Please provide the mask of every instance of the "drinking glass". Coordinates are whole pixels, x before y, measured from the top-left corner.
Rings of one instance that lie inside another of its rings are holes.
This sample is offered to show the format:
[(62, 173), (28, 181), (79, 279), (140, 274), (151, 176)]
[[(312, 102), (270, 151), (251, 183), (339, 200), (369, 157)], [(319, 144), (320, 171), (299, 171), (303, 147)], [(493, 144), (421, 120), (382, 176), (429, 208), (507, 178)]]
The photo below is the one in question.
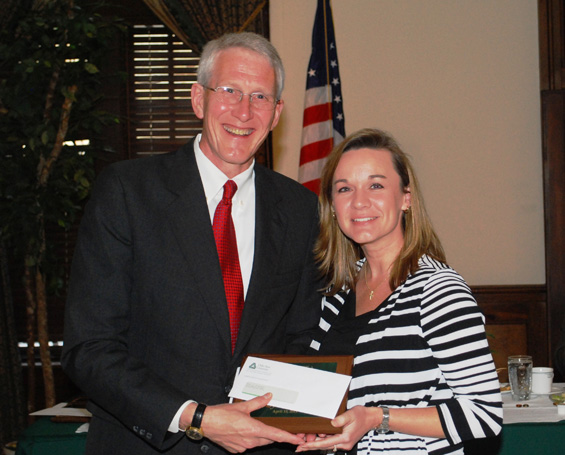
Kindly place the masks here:
[(514, 355), (508, 357), (508, 373), (511, 389), (512, 399), (518, 401), (525, 400), (529, 400), (531, 391), (532, 373), (532, 357), (527, 355)]

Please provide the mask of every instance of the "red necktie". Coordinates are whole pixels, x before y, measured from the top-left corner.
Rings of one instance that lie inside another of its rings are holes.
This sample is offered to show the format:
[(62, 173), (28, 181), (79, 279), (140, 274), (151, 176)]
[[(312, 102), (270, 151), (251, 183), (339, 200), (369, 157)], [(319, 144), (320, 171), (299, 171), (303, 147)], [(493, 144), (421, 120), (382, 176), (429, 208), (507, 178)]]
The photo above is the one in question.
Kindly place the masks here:
[(231, 216), (232, 200), (233, 196), (237, 190), (237, 184), (232, 180), (228, 180), (224, 186), (223, 195), (222, 199), (216, 209), (213, 222), (213, 229), (220, 263), (224, 282), (224, 287), (229, 311), (232, 349), (233, 354), (238, 333), (244, 302), (243, 289), (243, 285), (239, 261), (235, 231), (233, 221)]

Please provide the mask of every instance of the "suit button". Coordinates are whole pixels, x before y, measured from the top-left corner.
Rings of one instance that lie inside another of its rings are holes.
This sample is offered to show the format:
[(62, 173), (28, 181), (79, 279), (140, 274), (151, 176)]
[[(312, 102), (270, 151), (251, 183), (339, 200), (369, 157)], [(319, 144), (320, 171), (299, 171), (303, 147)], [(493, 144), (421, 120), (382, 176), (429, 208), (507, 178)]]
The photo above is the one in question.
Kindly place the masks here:
[(208, 453), (210, 450), (210, 446), (206, 444), (201, 444), (200, 449), (201, 452), (204, 453)]
[(225, 386), (224, 390), (226, 394), (229, 394), (231, 390), (231, 386), (227, 385), (229, 386)]
[(147, 439), (150, 440), (152, 439), (152, 433), (147, 433), (146, 436)]
[(137, 433), (139, 432), (139, 428), (138, 426), (134, 426), (133, 429), (134, 432)]

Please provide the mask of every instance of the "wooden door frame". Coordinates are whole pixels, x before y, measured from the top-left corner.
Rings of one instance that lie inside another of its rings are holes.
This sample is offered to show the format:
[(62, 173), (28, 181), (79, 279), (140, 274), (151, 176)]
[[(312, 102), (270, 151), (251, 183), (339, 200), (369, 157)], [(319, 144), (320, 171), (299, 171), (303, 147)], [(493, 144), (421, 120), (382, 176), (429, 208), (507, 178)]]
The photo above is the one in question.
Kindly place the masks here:
[(565, 12), (562, 0), (538, 0), (539, 41), (540, 61), (540, 84), (543, 170), (546, 280), (547, 302), (547, 316), (549, 332), (549, 351), (552, 355), (560, 338), (561, 330), (565, 321), (565, 55)]

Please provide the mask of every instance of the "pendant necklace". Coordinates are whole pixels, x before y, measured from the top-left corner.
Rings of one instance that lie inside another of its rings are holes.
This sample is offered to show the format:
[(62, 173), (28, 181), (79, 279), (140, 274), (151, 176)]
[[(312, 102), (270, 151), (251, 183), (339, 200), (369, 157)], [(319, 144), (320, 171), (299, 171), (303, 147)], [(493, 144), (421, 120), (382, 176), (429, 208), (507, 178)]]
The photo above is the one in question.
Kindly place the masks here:
[(369, 294), (369, 300), (372, 300), (374, 293), (384, 282), (387, 277), (387, 275), (384, 276), (377, 285), (374, 289), (371, 289), (368, 284), (367, 276), (367, 272), (368, 264), (366, 264), (364, 269), (364, 278), (366, 286), (370, 293)]

